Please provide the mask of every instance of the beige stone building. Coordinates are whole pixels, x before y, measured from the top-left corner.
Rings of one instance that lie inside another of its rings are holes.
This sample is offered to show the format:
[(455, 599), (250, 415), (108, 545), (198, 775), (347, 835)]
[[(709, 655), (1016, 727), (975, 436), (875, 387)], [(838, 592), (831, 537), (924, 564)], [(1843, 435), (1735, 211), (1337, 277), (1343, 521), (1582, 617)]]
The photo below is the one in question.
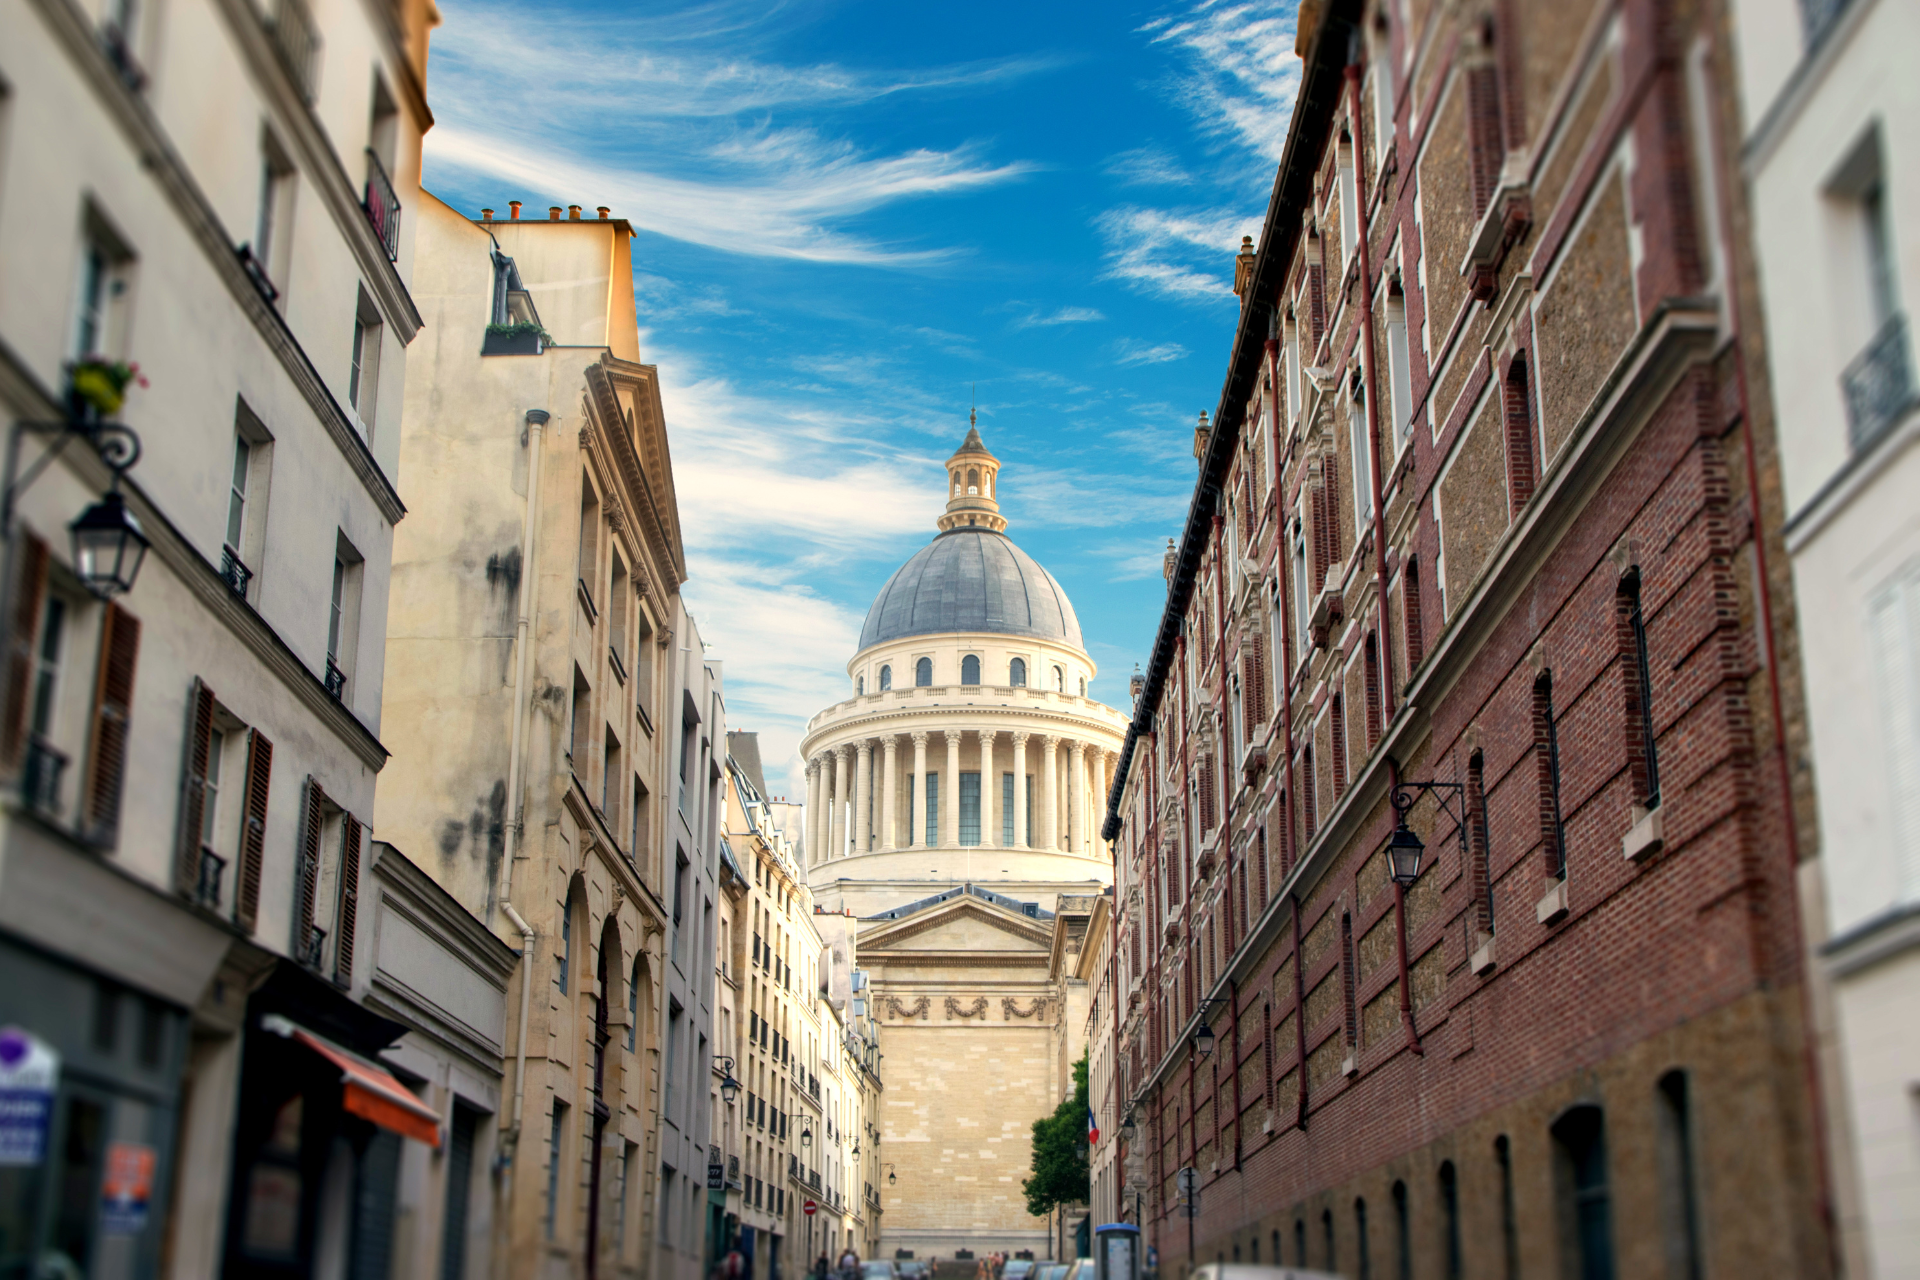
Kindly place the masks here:
[(378, 829), (466, 908), (524, 952), (507, 993), (507, 1070), (500, 1114), (502, 1234), (508, 1276), (699, 1273), (707, 1144), (706, 1092), (723, 706), (719, 677), (677, 595), (684, 565), (656, 370), (639, 362), (627, 223), (552, 210), (546, 220), (468, 218), (427, 196), (419, 221), (416, 284), (428, 324), (412, 351), (400, 447), (411, 514), (395, 547), (384, 724), (394, 758), (378, 799)]
[(1081, 1032), (1051, 967), (1055, 903), (1101, 893), (1112, 876), (1095, 827), (1125, 727), (1124, 716), (1086, 696), (1096, 669), (1065, 591), (1007, 537), (997, 498), (1001, 465), (974, 428), (946, 465), (948, 501), (936, 538), (890, 578), (870, 610), (848, 671), (850, 697), (812, 718), (801, 745), (809, 776), (808, 877), (822, 909), (859, 916), (858, 961), (871, 978), (886, 1087), (881, 1106), (884, 1158), (882, 1251), (951, 1257), (961, 1248), (1048, 1251), (1048, 1225), (1027, 1214), (1019, 1184), (1029, 1171), (1031, 1123), (1055, 1106), (1078, 1045), (1063, 1059), (1061, 1027)]

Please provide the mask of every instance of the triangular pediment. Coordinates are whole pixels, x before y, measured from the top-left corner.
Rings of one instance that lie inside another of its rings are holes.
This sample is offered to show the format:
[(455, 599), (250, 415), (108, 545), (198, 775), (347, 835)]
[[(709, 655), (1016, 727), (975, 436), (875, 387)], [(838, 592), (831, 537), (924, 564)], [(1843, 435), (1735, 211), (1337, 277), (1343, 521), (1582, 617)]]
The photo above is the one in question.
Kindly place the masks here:
[(960, 952), (1048, 952), (1051, 940), (1050, 931), (1039, 922), (972, 897), (961, 897), (862, 932), (857, 945), (863, 960), (878, 953), (904, 957), (917, 952), (947, 953)]

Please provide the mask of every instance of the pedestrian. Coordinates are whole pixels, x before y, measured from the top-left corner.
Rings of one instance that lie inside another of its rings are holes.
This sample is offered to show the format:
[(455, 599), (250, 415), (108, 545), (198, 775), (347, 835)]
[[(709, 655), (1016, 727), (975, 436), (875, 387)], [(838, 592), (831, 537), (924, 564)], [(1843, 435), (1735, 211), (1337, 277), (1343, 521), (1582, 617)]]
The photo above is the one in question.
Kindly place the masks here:
[(826, 1252), (823, 1250), (814, 1263), (812, 1273), (816, 1280), (828, 1280), (832, 1269), (832, 1264)]

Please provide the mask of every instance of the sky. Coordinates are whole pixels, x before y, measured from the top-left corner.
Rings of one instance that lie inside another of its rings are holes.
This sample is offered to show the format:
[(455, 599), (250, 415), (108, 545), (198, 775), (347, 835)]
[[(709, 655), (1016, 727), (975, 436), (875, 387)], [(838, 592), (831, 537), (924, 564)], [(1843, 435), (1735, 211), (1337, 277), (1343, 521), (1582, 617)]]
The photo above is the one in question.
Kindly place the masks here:
[(803, 795), (798, 743), (808, 717), (850, 694), (847, 670), (865, 612), (892, 571), (929, 540), (944, 502), (944, 461), (959, 445), (975, 402), (984, 442), (1003, 461), (1000, 498), (1012, 538), (1055, 576), (1071, 598), (1099, 673), (1091, 694), (1123, 708), (1133, 667), (1147, 657), (1164, 599), (1161, 556), (1182, 525), (1194, 482), (1193, 425), (1218, 402), (1238, 307), (1230, 282), (1241, 235), (1258, 235), (1299, 81), (1294, 0), (1205, 3), (736, 3), (444, 0), (432, 45), (424, 185), (460, 210), (577, 204), (630, 220), (642, 360), (659, 367), (689, 574), (684, 589), (712, 659), (723, 663), (729, 728), (758, 731), (771, 789)]

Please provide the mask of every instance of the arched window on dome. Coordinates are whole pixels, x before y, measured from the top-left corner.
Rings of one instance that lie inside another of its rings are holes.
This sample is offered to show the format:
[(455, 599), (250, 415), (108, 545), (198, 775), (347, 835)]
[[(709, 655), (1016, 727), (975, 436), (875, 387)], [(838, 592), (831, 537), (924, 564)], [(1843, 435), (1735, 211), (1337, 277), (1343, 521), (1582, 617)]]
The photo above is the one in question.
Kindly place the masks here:
[(1014, 687), (1025, 687), (1027, 683), (1027, 669), (1023, 658), (1016, 657), (1011, 660), (1009, 670), (1009, 684)]
[(930, 657), (921, 657), (915, 663), (915, 687), (930, 687), (932, 683), (932, 666)]
[(856, 677), (856, 691), (857, 695), (864, 695), (865, 691), (865, 686), (864, 675)]
[(1079, 696), (1085, 698), (1088, 693), (1088, 683), (1085, 677), (1079, 678)]
[(1053, 669), (1054, 690), (1060, 692), (1065, 692), (1065, 674), (1061, 667), (1056, 665)]
[(889, 663), (880, 668), (878, 687), (880, 691), (889, 691), (892, 687), (892, 676), (891, 667)]
[(965, 655), (962, 660), (961, 673), (963, 686), (976, 686), (980, 684), (980, 659), (974, 655)]
[(967, 479), (967, 495), (978, 495), (980, 491), (980, 474), (977, 468), (968, 470)]

